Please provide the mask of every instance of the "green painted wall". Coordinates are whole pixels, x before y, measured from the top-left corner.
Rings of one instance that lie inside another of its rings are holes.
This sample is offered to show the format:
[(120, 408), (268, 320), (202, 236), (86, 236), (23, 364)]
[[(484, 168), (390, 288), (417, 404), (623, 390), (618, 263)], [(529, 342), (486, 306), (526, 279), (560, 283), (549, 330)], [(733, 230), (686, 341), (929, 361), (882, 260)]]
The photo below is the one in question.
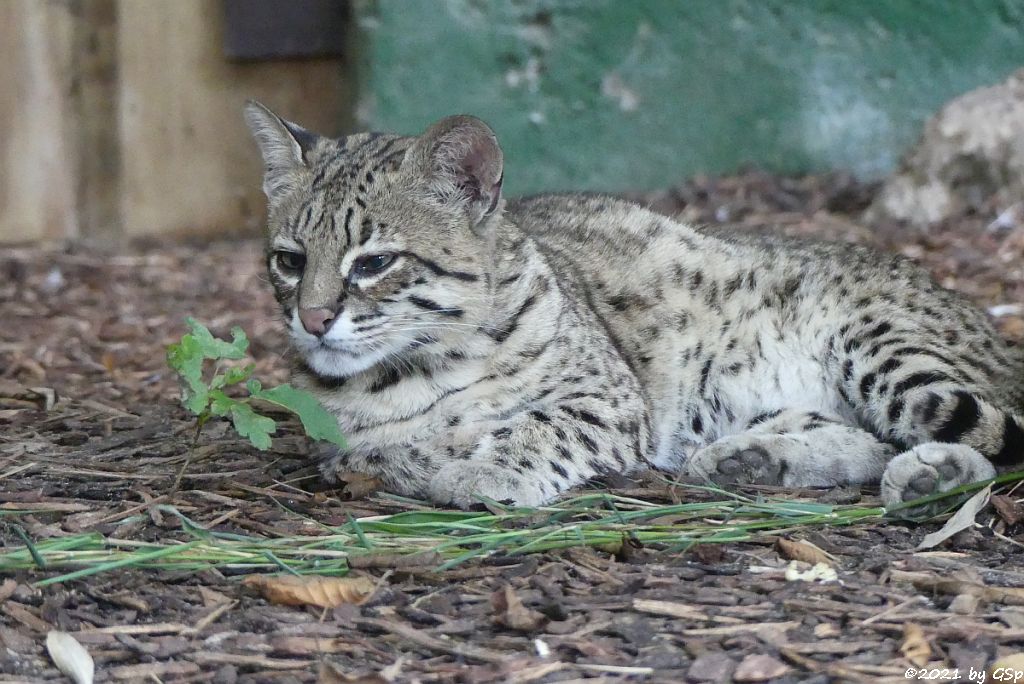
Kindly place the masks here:
[(561, 189), (626, 190), (664, 187), (696, 172), (728, 173), (749, 162), (784, 173), (844, 168), (868, 178), (887, 173), (918, 135), (922, 122), (946, 100), (979, 85), (997, 82), (1024, 63), (1024, 0), (365, 0), (357, 2), (359, 119), (373, 129), (415, 133), (445, 114), (465, 112), (481, 116), (496, 129), (507, 154), (506, 186), (512, 194)]

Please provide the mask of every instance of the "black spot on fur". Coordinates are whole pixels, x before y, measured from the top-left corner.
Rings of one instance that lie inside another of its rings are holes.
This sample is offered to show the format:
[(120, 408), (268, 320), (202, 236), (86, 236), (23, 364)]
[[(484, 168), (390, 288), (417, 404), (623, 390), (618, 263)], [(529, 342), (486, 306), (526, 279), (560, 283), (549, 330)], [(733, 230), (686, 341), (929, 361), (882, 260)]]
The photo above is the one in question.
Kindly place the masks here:
[(518, 327), (521, 318), (532, 308), (536, 301), (536, 295), (531, 295), (524, 300), (522, 304), (509, 320), (504, 323), (498, 330), (486, 329), (484, 332), (498, 343), (504, 342)]
[(595, 440), (585, 433), (578, 430), (577, 435), (578, 439), (588, 451), (595, 454), (599, 453), (599, 447)]
[(699, 385), (699, 392), (702, 396), (705, 393), (710, 374), (711, 367), (714, 359), (708, 358), (702, 368)]
[(898, 421), (902, 414), (905, 404), (902, 397), (897, 397), (890, 402), (888, 409), (888, 417), (890, 421), (894, 423)]
[(747, 425), (748, 429), (754, 426), (776, 418), (782, 413), (781, 409), (774, 410), (763, 412), (757, 415), (750, 420)]
[(602, 429), (606, 429), (607, 425), (599, 417), (588, 411), (582, 410), (576, 410), (570, 407), (562, 407), (562, 410), (566, 413), (584, 422)]
[(456, 271), (450, 271), (443, 268), (435, 262), (410, 251), (401, 251), (398, 255), (413, 259), (431, 271), (434, 275), (446, 277), (467, 282), (475, 282), (480, 280), (480, 277), (474, 274)]
[(921, 421), (926, 424), (931, 423), (936, 417), (938, 408), (940, 407), (943, 397), (937, 393), (930, 393), (921, 411)]
[(380, 376), (373, 382), (367, 390), (372, 393), (378, 393), (395, 385), (401, 381), (402, 376), (396, 367), (391, 366), (387, 366), (382, 369)]
[(879, 337), (892, 330), (892, 325), (887, 322), (883, 322), (871, 330), (865, 333), (868, 337), (873, 339)]
[(901, 365), (901, 361), (897, 358), (889, 358), (879, 366), (878, 371), (879, 375), (886, 375), (898, 369)]
[(1005, 414), (1002, 438), (1002, 449), (991, 457), (994, 464), (998, 466), (1006, 466), (1024, 461), (1024, 428), (1009, 414)]
[(935, 440), (941, 442), (957, 442), (969, 431), (976, 427), (981, 417), (981, 408), (975, 397), (968, 392), (961, 390), (953, 392), (957, 402), (949, 417), (932, 435)]
[(863, 376), (859, 385), (859, 390), (862, 397), (867, 399), (873, 387), (877, 380), (877, 377), (875, 373), (868, 373)]
[(951, 381), (950, 377), (944, 373), (933, 371), (923, 371), (911, 375), (905, 378), (896, 384), (893, 389), (894, 396), (899, 396), (914, 388), (925, 386), (938, 383)]
[(438, 303), (432, 300), (413, 295), (410, 295), (406, 300), (421, 309), (434, 312), (444, 316), (457, 318), (462, 317), (464, 313), (461, 309), (452, 307), (445, 307)]
[(698, 435), (702, 434), (703, 428), (703, 422), (702, 418), (699, 414), (695, 414), (693, 418), (691, 424), (691, 428), (694, 433)]

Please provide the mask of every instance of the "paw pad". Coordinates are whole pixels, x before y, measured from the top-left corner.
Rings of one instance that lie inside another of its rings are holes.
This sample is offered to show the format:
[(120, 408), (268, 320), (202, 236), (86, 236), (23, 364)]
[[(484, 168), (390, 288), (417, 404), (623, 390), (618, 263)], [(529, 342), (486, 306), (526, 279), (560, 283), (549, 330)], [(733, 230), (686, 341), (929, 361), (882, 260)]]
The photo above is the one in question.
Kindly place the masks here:
[(751, 445), (724, 453), (722, 458), (714, 463), (714, 469), (710, 474), (711, 479), (720, 484), (764, 484), (773, 485), (780, 484), (780, 465), (772, 460), (768, 452), (764, 447), (757, 445)]

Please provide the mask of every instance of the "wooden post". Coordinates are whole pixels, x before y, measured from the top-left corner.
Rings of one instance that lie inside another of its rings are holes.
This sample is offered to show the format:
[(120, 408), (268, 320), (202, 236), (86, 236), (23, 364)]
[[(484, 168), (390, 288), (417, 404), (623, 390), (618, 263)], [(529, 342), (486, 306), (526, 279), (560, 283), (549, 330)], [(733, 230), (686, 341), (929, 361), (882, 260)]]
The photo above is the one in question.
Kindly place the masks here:
[(0, 91), (6, 94), (0, 101), (0, 235), (5, 242), (29, 242), (78, 236), (79, 232), (75, 183), (78, 151), (72, 124), (75, 20), (68, 5), (30, 0), (9, 0), (0, 4)]
[(121, 74), (120, 120), (123, 168), (122, 216), (127, 236), (252, 230), (264, 220), (259, 160), (240, 113), (247, 97), (258, 98), (285, 116), (297, 119), (310, 128), (336, 134), (343, 122), (347, 99), (343, 99), (342, 68), (337, 59), (232, 63), (223, 58), (221, 4), (212, 0), (176, 0), (172, 2), (119, 1), (119, 62)]
[(0, 5), (0, 91), (7, 95), (0, 99), (0, 243), (19, 243), (83, 238), (111, 243), (132, 237), (189, 234), (216, 235), (256, 231), (263, 217), (259, 159), (240, 115), (244, 101), (251, 96), (310, 127), (331, 134), (347, 129), (351, 119), (351, 105), (341, 59), (325, 58), (286, 61), (231, 63), (222, 54), (222, 15), (219, 0), (144, 1), (140, 0), (1, 0)]

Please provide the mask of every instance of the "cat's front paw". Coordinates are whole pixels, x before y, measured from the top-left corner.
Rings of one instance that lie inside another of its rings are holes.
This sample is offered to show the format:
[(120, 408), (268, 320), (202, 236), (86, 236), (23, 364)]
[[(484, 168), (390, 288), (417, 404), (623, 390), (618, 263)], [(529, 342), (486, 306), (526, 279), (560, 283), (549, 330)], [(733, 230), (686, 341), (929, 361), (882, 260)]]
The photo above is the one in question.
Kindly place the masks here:
[(445, 464), (432, 478), (428, 487), (428, 495), (433, 502), (443, 505), (453, 505), (464, 509), (481, 502), (481, 497), (517, 506), (537, 506), (545, 502), (540, 488), (532, 487), (516, 472), (490, 463), (469, 461), (458, 461)]
[(318, 462), (318, 467), (324, 480), (331, 484), (337, 484), (339, 481), (338, 475), (349, 470), (349, 460), (345, 451), (335, 446), (322, 446), (316, 455)]
[(723, 485), (734, 484), (746, 484), (779, 485), (783, 484), (784, 462), (780, 454), (775, 454), (770, 441), (742, 436), (724, 438), (696, 451), (688, 461), (687, 468), (689, 476)]
[[(967, 484), (994, 477), (996, 473), (994, 466), (976, 450), (966, 445), (932, 442), (919, 445), (893, 458), (888, 464), (884, 472), (881, 484), (881, 492), (884, 505), (890, 508), (911, 500), (943, 492)], [(902, 511), (911, 516), (927, 516), (939, 514), (949, 508), (953, 502), (947, 498)]]

